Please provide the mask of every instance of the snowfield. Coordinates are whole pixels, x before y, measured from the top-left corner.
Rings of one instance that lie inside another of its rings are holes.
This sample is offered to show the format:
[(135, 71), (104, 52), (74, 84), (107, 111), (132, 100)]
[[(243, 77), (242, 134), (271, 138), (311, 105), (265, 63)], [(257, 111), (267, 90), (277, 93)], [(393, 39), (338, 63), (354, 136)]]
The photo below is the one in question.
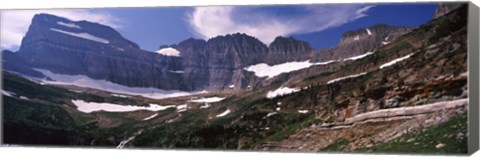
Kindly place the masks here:
[(194, 100), (190, 100), (190, 102), (203, 103), (210, 103), (219, 102), (225, 99), (225, 97), (212, 97), (208, 98), (203, 98)]
[(216, 115), (217, 119), (219, 117), (222, 117), (230, 113), (231, 111), (232, 110), (228, 109), (227, 110), (220, 114)]
[(179, 51), (173, 48), (169, 47), (167, 48), (165, 48), (155, 51), (156, 53), (161, 54), (166, 56), (170, 56), (179, 57), (181, 56)]
[(78, 33), (70, 32), (53, 28), (50, 28), (51, 31), (53, 31), (61, 33), (72, 36), (80, 38), (85, 39), (92, 41), (98, 42), (99, 43), (108, 44), (109, 42), (108, 40), (98, 37), (95, 36), (87, 33)]
[(365, 57), (370, 55), (374, 53), (375, 52), (366, 52), (366, 53), (356, 56), (344, 59), (343, 61), (352, 60), (357, 60)]
[(294, 71), (300, 70), (301, 69), (308, 68), (314, 65), (324, 65), (329, 64), (336, 61), (319, 62), (317, 63), (311, 63), (310, 60), (306, 60), (308, 61), (298, 62), (288, 62), (271, 66), (265, 63), (261, 63), (254, 65), (249, 66), (244, 68), (244, 70), (252, 72), (258, 77), (267, 77), (267, 79), (272, 78), (279, 75), (283, 73), (288, 73)]
[(328, 81), (327, 84), (329, 84), (339, 81), (346, 79), (358, 77), (364, 75), (368, 73), (366, 72), (362, 72), (364, 73), (350, 75), (348, 76), (338, 78)]
[(275, 97), (289, 94), (294, 93), (300, 91), (299, 89), (293, 88), (283, 87), (281, 87), (273, 91), (269, 91), (266, 96), (266, 97), (270, 99), (275, 98)]
[(111, 92), (121, 94), (141, 96), (143, 97), (155, 99), (161, 99), (175, 97), (192, 95), (197, 94), (206, 93), (206, 91), (192, 92), (186, 92), (175, 90), (163, 90), (155, 88), (149, 87), (131, 87), (125, 86), (108, 81), (104, 80), (95, 80), (83, 75), (70, 75), (56, 74), (51, 72), (47, 70), (39, 69), (34, 69), (40, 72), (44, 75), (56, 81), (41, 80), (43, 83), (55, 85), (72, 85), (76, 86), (89, 88)]
[(81, 29), (81, 27), (73, 23), (65, 23), (61, 21), (57, 22), (58, 25), (60, 25), (71, 28)]
[(97, 111), (116, 112), (128, 112), (140, 110), (159, 111), (164, 110), (174, 106), (160, 106), (155, 104), (151, 104), (147, 107), (143, 106), (120, 105), (119, 104), (107, 103), (87, 102), (86, 102), (82, 100), (72, 100), (72, 102), (76, 107), (77, 105), (77, 110), (78, 110), (85, 113), (89, 113)]
[(397, 63), (407, 59), (413, 55), (415, 53), (412, 53), (403, 57), (398, 58), (391, 61), (380, 66), (379, 68), (382, 69), (386, 67), (388, 67), (393, 65)]

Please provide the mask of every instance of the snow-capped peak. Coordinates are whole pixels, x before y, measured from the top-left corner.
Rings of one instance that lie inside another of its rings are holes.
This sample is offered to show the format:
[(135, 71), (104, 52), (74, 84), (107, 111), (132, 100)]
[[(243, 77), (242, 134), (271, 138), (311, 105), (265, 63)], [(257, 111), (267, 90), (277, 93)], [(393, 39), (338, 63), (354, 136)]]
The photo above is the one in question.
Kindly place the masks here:
[(179, 51), (173, 48), (169, 47), (165, 48), (155, 51), (156, 53), (161, 54), (167, 56), (171, 56), (180, 57), (181, 55)]

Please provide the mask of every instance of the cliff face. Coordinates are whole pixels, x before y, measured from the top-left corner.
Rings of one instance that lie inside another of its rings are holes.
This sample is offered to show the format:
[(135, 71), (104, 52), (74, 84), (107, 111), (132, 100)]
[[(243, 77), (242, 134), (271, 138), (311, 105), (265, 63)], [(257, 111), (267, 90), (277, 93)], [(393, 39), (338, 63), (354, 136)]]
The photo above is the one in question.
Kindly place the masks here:
[(45, 14), (39, 14), (34, 17), (27, 33), (22, 42), (18, 55), (34, 68), (46, 69), (55, 73), (73, 75), (85, 75), (95, 79), (102, 79), (129, 86), (148, 87), (155, 87), (165, 89), (185, 89), (184, 85), (181, 81), (181, 75), (169, 71), (182, 70), (182, 58), (176, 57), (170, 57), (141, 50), (137, 45), (123, 38), (120, 34), (110, 27), (85, 21), (80, 21), (76, 22), (63, 18)]

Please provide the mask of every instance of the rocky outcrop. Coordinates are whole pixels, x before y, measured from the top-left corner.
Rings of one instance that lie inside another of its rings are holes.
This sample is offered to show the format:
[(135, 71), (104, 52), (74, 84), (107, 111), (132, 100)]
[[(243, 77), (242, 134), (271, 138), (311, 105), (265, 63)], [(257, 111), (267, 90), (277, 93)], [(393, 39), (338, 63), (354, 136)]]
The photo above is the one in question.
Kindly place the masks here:
[(434, 14), (433, 17), (434, 19), (442, 16), (459, 7), (468, 3), (451, 2), (443, 2), (438, 4)]

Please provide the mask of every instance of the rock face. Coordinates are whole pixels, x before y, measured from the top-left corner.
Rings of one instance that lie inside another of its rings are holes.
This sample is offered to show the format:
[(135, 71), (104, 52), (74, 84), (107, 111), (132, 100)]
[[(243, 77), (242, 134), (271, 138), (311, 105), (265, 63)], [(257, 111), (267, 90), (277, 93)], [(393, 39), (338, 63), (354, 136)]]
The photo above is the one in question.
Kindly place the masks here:
[(28, 63), (22, 58), (17, 54), (13, 52), (8, 50), (5, 50), (1, 52), (2, 54), (2, 63), (3, 67), (2, 68), (7, 71), (13, 72), (32, 77), (33, 77), (41, 78), (46, 77), (41, 73), (32, 69), (31, 68), (30, 64)]
[(433, 17), (434, 19), (444, 15), (457, 8), (467, 3), (460, 3), (456, 2), (452, 3), (444, 2), (446, 3), (440, 3), (438, 4)]
[(344, 58), (360, 55), (368, 52), (372, 52), (380, 47), (388, 44), (394, 40), (398, 37), (412, 30), (412, 28), (407, 27), (395, 26), (391, 26), (382, 24), (378, 24), (368, 28), (355, 30), (344, 33), (341, 38), (339, 45), (333, 48), (322, 50), (315, 56), (314, 60), (319, 61), (336, 60)]
[(169, 57), (154, 53), (141, 50), (136, 44), (125, 39), (117, 32), (110, 27), (85, 21), (80, 21), (76, 22), (63, 18), (45, 14), (39, 14), (34, 17), (27, 33), (22, 42), (18, 55), (34, 68), (46, 69), (56, 73), (74, 75), (85, 75), (95, 79), (102, 79), (111, 81), (115, 83), (131, 86), (144, 87), (155, 87), (163, 89), (186, 89), (181, 78), (181, 74), (170, 72), (173, 71), (182, 70), (182, 58), (176, 57)]

